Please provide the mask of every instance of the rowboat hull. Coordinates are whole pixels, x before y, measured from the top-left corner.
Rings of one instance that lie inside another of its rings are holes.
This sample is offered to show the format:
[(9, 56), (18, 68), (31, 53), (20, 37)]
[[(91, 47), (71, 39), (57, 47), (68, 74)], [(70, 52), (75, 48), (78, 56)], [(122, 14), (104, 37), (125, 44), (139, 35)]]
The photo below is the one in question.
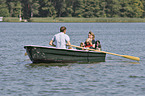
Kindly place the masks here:
[(68, 49), (60, 49), (52, 47), (40, 46), (28, 45), (23, 47), (25, 48), (28, 55), (30, 59), (33, 63), (68, 63), (83, 62), (104, 62), (105, 60), (106, 54), (104, 53), (97, 52), (85, 50)]

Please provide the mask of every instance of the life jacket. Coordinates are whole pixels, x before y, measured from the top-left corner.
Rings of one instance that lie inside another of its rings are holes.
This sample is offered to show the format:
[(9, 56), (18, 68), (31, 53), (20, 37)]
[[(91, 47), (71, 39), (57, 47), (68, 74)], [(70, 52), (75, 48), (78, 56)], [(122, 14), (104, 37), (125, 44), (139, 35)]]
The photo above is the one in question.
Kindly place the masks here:
[(89, 47), (89, 48), (93, 46), (91, 45), (87, 45), (84, 47)]

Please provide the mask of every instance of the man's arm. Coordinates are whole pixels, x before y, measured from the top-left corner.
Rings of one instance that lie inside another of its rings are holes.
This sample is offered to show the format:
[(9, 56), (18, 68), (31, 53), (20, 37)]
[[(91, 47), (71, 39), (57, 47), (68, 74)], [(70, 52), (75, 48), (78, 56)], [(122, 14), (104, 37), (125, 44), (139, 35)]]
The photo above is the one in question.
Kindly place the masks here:
[(54, 46), (52, 47), (56, 47), (57, 46), (53, 44), (53, 40), (52, 39), (49, 43), (49, 45)]
[(66, 45), (67, 46), (69, 46), (68, 49), (74, 49), (70, 46), (68, 45), (72, 45), (71, 44), (69, 40)]
[(66, 45), (68, 46), (71, 45), (70, 41), (68, 41)]

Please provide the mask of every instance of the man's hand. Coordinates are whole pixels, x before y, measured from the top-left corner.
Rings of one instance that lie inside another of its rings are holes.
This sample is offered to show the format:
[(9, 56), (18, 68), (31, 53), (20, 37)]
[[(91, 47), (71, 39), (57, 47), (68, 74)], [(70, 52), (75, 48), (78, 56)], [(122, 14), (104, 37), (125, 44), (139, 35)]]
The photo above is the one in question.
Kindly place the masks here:
[(49, 45), (54, 46), (52, 47), (56, 47), (57, 46), (53, 44), (53, 40), (52, 39), (49, 43)]
[(68, 46), (71, 45), (70, 41), (68, 41), (66, 45)]

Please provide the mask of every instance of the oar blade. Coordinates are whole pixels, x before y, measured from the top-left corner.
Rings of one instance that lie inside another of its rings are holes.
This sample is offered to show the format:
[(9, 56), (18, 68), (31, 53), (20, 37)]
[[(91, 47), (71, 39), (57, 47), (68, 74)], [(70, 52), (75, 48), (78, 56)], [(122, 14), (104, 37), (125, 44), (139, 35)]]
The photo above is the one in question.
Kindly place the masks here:
[(130, 56), (126, 55), (122, 55), (122, 57), (134, 60), (139, 61), (140, 61), (140, 58), (138, 57)]

